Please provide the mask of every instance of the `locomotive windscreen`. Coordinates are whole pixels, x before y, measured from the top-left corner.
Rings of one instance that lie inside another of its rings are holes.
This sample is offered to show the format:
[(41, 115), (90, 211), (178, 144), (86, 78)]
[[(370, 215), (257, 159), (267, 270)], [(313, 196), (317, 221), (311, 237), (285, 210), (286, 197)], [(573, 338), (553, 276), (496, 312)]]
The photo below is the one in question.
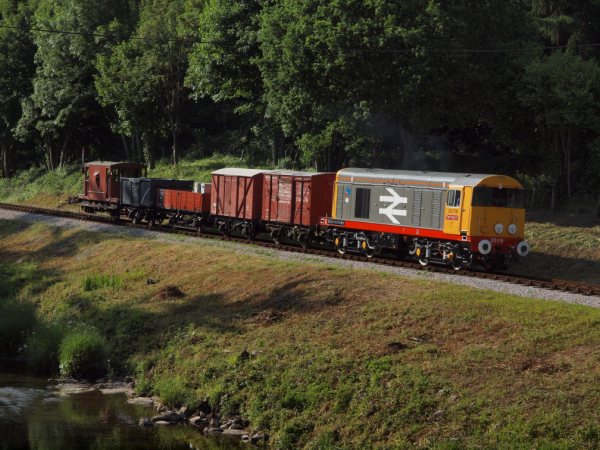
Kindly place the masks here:
[(477, 207), (494, 207), (517, 208), (524, 208), (524, 192), (522, 189), (506, 188), (496, 188), (479, 186), (474, 188), (472, 206)]

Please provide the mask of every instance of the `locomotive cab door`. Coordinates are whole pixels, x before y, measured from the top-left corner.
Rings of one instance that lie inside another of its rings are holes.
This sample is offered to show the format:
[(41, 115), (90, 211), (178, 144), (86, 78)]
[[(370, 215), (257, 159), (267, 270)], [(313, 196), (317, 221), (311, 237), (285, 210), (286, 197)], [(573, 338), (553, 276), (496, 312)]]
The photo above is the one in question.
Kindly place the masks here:
[(464, 205), (464, 191), (463, 187), (451, 186), (447, 192), (446, 201), (444, 209), (444, 228), (443, 226), (444, 233), (454, 235), (460, 235), (461, 229), (462, 216)]

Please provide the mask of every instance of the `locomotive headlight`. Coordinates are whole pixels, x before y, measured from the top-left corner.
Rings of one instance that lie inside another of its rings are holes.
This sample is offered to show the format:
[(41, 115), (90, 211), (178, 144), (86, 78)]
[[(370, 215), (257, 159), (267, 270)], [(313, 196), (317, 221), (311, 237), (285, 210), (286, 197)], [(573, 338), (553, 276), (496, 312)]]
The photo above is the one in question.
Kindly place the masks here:
[(515, 235), (517, 232), (517, 225), (513, 223), (508, 226), (508, 232), (513, 235)]
[(500, 223), (496, 223), (494, 229), (497, 234), (501, 234), (504, 230), (504, 226)]

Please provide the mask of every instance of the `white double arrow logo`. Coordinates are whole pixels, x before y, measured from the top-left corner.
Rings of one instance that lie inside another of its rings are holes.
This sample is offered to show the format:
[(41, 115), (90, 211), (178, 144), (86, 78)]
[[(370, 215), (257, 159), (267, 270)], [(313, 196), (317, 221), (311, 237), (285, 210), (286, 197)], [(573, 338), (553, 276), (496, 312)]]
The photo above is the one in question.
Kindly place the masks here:
[(402, 197), (397, 194), (394, 190), (390, 188), (385, 188), (392, 196), (380, 196), (379, 200), (382, 202), (391, 203), (385, 208), (380, 208), (378, 213), (385, 215), (390, 219), (393, 224), (399, 224), (399, 222), (395, 216), (406, 216), (408, 212), (404, 209), (395, 209), (398, 205), (403, 204), (407, 204), (408, 201), (406, 197)]

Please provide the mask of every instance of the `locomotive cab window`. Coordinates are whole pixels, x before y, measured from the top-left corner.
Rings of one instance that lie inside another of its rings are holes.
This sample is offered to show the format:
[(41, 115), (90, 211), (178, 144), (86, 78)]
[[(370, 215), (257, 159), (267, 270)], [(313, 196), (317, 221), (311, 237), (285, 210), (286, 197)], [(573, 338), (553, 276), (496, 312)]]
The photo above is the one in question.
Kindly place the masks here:
[(472, 206), (485, 207), (518, 208), (524, 208), (524, 192), (522, 189), (508, 188), (496, 188), (479, 186), (474, 188)]
[(370, 201), (370, 194), (371, 190), (363, 188), (357, 188), (356, 190), (355, 213), (355, 217), (358, 218), (369, 219)]
[(461, 191), (459, 190), (450, 190), (448, 193), (447, 202), (447, 206), (452, 207), (459, 207), (460, 205), (461, 195)]

